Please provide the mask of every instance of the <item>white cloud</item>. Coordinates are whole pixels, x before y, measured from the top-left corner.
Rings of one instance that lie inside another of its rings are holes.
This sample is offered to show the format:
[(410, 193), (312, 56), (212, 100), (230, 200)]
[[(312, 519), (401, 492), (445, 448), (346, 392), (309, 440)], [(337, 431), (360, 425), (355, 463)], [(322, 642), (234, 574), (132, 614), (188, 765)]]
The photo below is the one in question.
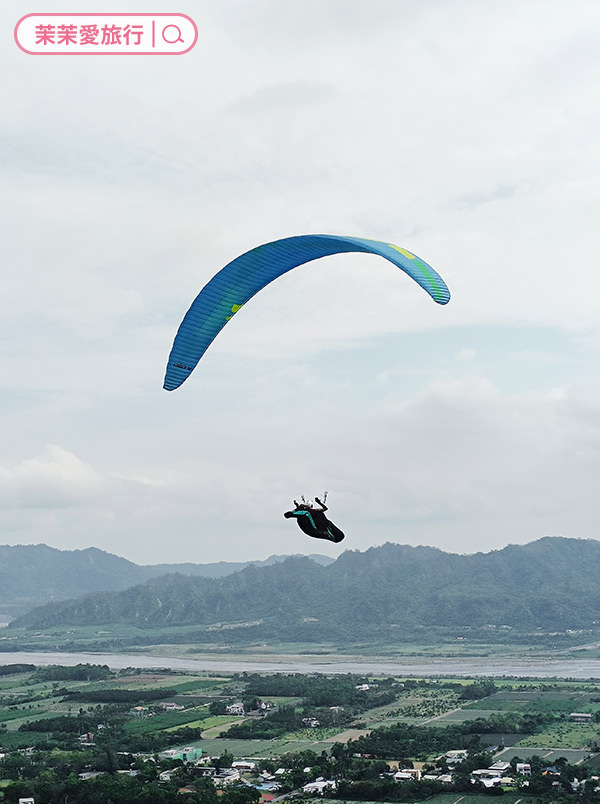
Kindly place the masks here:
[[(364, 547), (388, 538), (478, 549), (553, 532), (595, 537), (598, 438), (595, 388), (598, 357), (598, 103), (600, 5), (590, 0), (548, 4), (546, 0), (436, 0), (314, 0), (284, 4), (271, 0), (206, 0), (191, 11), (201, 32), (197, 48), (178, 59), (46, 59), (3, 48), (0, 99), (10, 112), (2, 121), (3, 241), (0, 453), (4, 532), (19, 539), (82, 547), (82, 540), (142, 560), (199, 560), (313, 548), (281, 519), (282, 500), (331, 486), (333, 505), (351, 521), (348, 545)], [(161, 391), (164, 366), (178, 323), (203, 283), (234, 256), (269, 239), (310, 231), (353, 233), (406, 245), (440, 270), (452, 290), (452, 302), (442, 309), (385, 261), (358, 255), (322, 260), (284, 277), (257, 296), (221, 334), (193, 377), (173, 395)], [(14, 0), (0, 8), (0, 19), (10, 31), (23, 12)], [(81, 0), (79, 11), (94, 10), (92, 0)], [(150, 10), (135, 0), (131, 10)]]
[(45, 452), (42, 456), (26, 459), (12, 467), (0, 467), (0, 505), (4, 508), (37, 508), (41, 507), (58, 508), (84, 504), (95, 497), (102, 491), (103, 481), (90, 465), (82, 461), (70, 452), (56, 445), (47, 445)]
[(457, 360), (463, 362), (470, 362), (476, 359), (477, 355), (477, 350), (470, 348), (466, 348), (459, 351), (456, 357)]

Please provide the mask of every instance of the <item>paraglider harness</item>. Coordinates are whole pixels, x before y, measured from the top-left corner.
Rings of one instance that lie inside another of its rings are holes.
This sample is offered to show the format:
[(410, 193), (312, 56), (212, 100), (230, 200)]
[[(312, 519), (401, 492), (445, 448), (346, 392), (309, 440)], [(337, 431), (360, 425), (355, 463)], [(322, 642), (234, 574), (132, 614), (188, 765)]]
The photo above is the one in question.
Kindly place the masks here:
[(303, 532), (312, 537), (328, 540), (338, 544), (345, 538), (345, 534), (338, 528), (326, 517), (324, 512), (327, 508), (324, 503), (327, 498), (327, 491), (322, 502), (315, 496), (315, 501), (322, 506), (322, 510), (317, 510), (313, 509), (311, 504), (305, 500), (304, 496), (300, 497), (303, 502), (299, 503), (294, 499), (295, 510), (283, 513), (285, 518), (295, 518), (298, 525)]

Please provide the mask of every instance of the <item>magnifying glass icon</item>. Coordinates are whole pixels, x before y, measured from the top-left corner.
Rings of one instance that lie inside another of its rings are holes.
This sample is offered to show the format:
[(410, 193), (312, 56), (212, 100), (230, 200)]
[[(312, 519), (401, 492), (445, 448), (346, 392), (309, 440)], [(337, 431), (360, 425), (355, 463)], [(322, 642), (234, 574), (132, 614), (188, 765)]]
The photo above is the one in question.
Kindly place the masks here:
[[(162, 37), (165, 42), (169, 44), (174, 44), (178, 42), (184, 43), (181, 30), (178, 26), (173, 24), (169, 24), (163, 28), (162, 33)], [(177, 33), (177, 37), (172, 40), (167, 38), (165, 34), (169, 28), (174, 28)]]

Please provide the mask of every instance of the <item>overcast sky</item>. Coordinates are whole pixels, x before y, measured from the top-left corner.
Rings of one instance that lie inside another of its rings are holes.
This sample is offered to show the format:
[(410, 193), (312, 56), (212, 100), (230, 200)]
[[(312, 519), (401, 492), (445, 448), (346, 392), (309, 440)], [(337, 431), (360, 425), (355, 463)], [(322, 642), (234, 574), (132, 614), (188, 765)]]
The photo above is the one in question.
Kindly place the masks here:
[[(140, 563), (261, 559), (275, 553), (338, 553), (391, 542), (432, 545), (453, 552), (487, 551), (549, 535), (600, 538), (600, 334), (598, 308), (600, 255), (600, 3), (585, 0), (129, 0), (127, 11), (189, 13), (199, 28), (198, 44), (184, 56), (86, 57), (26, 55), (13, 42), (13, 27), (23, 14), (40, 9), (7, 0), (2, 5), (0, 164), (2, 175), (0, 542), (7, 544), (45, 543), (59, 549), (98, 547)], [(343, 254), (301, 267), (268, 286), (227, 325), (189, 380), (174, 393), (162, 390), (165, 363), (180, 320), (206, 281), (235, 256), (263, 242), (302, 233), (337, 233), (386, 240), (416, 252), (441, 273), (453, 295), (442, 308), (396, 268), (375, 256)], [(327, 491), (331, 517), (348, 535), (342, 546), (311, 540), (281, 516), (295, 497)], [(91, 0), (78, 0), (77, 12), (107, 10)], [(73, 12), (73, 2), (56, 1), (44, 10)]]

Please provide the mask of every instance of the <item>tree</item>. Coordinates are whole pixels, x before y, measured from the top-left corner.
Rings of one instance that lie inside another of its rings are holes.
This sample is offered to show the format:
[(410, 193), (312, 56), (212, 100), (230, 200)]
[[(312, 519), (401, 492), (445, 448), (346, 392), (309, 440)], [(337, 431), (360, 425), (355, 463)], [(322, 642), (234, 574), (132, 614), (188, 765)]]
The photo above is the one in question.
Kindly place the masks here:
[(216, 759), (213, 764), (217, 771), (221, 770), (222, 768), (226, 768), (231, 767), (234, 757), (230, 752), (226, 751)]
[(229, 785), (220, 800), (226, 804), (258, 804), (261, 796), (260, 792), (254, 787), (252, 787), (240, 782)]

